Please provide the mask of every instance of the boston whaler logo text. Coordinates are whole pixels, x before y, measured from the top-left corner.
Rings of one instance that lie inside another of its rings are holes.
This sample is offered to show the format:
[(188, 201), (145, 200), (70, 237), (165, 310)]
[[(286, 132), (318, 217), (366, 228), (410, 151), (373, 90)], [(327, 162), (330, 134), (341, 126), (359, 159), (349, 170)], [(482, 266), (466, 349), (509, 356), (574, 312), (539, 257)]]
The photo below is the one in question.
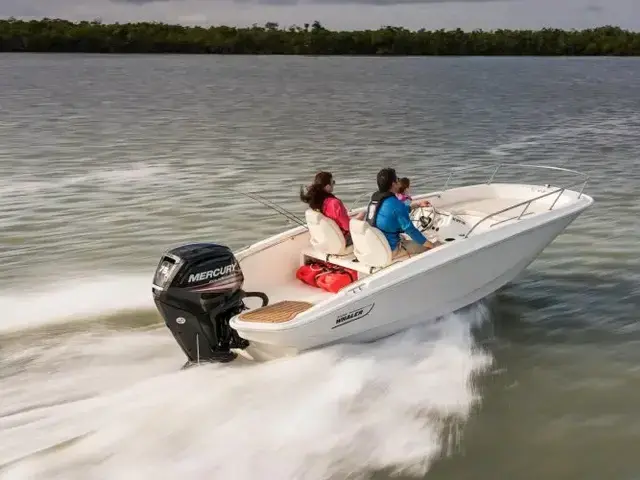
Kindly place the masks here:
[(189, 283), (206, 280), (215, 279), (219, 277), (227, 275), (234, 272), (236, 268), (236, 264), (231, 264), (223, 267), (219, 267), (214, 269), (189, 275), (188, 282)]
[(331, 329), (337, 328), (344, 325), (360, 319), (364, 317), (370, 313), (373, 308), (375, 304), (370, 304), (366, 306), (341, 315), (336, 319), (335, 324)]

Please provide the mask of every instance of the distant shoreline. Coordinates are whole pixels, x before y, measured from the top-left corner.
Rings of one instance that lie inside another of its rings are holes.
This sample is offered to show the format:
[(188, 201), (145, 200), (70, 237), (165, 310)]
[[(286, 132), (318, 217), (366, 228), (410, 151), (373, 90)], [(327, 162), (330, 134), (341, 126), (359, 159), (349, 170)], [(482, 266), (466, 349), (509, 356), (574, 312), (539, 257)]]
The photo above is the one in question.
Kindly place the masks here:
[(640, 33), (611, 26), (580, 30), (543, 29), (539, 30), (522, 30), (466, 31), (460, 30), (413, 31), (398, 27), (388, 27), (375, 30), (345, 31), (330, 31), (317, 22), (284, 29), (273, 23), (245, 28), (223, 26), (205, 27), (191, 27), (148, 22), (142, 23), (104, 24), (100, 22), (74, 22), (56, 19), (26, 21), (11, 19), (0, 19), (0, 52), (60, 53), (171, 54), (351, 56), (640, 56)]

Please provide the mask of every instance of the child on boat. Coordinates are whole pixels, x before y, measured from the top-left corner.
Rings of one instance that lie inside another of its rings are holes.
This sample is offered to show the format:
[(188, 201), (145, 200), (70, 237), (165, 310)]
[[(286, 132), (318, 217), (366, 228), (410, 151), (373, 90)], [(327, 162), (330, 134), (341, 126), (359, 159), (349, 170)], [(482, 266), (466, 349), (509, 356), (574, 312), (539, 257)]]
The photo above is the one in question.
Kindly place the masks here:
[(412, 199), (411, 195), (409, 194), (410, 182), (409, 178), (405, 177), (399, 179), (399, 183), (400, 185), (398, 189), (398, 193), (396, 193), (396, 197), (408, 207), (411, 207)]

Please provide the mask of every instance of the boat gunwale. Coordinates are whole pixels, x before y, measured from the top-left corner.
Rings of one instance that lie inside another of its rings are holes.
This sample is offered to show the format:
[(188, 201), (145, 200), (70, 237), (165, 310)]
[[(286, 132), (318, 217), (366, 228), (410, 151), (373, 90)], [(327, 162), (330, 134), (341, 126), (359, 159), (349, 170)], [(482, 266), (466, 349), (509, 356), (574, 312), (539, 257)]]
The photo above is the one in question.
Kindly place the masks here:
[[(242, 247), (234, 253), (239, 262), (276, 245), (291, 240), (308, 231), (308, 226), (300, 225), (263, 239), (246, 246)], [(588, 199), (588, 204), (593, 203), (593, 198), (581, 191), (570, 190), (569, 188), (575, 185), (568, 185), (552, 192), (548, 192), (540, 196), (525, 200), (500, 210), (493, 212), (476, 222), (465, 238), (475, 229), (477, 225), (497, 215), (526, 204), (530, 204), (540, 199), (560, 192), (559, 199), (564, 193), (575, 194), (579, 195), (574, 201), (557, 209), (551, 208), (545, 212), (538, 213), (536, 217), (552, 211), (556, 211), (577, 204), (584, 197)], [(483, 183), (474, 184), (452, 187), (446, 190), (441, 190), (418, 195), (412, 197), (416, 200), (421, 200), (434, 197), (440, 198), (443, 193), (452, 191), (457, 189), (483, 185), (492, 185)], [(520, 187), (536, 188), (545, 188), (545, 185), (531, 184), (505, 183), (492, 184), (495, 185), (504, 185)], [(362, 206), (348, 211), (349, 217), (353, 217), (358, 213), (365, 211), (366, 206)], [(523, 215), (522, 214), (518, 218), (519, 221)], [(552, 207), (555, 207), (555, 201)]]
[[(477, 164), (451, 168), (446, 181), (442, 189), (415, 196), (416, 200), (421, 200), (433, 197), (439, 198), (445, 193), (460, 188), (483, 185), (496, 185), (493, 180), (502, 167), (517, 167), (527, 169), (535, 169), (566, 172), (578, 175), (583, 178), (550, 193), (548, 192), (538, 198), (530, 199), (514, 205), (500, 211), (494, 212), (477, 222), (467, 234), (466, 238), (481, 223), (495, 216), (528, 203), (529, 204), (540, 198), (559, 193), (558, 197), (549, 210), (551, 211), (560, 197), (565, 193), (577, 194), (576, 201), (580, 201), (583, 196), (588, 198), (589, 204), (593, 203), (593, 198), (583, 193), (590, 176), (586, 173), (577, 170), (549, 165), (502, 162), (486, 164)], [(290, 229), (242, 247), (234, 253), (238, 260), (244, 259), (287, 240), (291, 240), (309, 230), (305, 224)], [(491, 167), (495, 168), (486, 182), (474, 183), (447, 188), (455, 173), (464, 172), (472, 170), (485, 169)], [(551, 184), (530, 184), (507, 182), (501, 182), (497, 185), (505, 185), (545, 188)], [(350, 208), (348, 213), (351, 218), (366, 209), (366, 205)], [(579, 191), (569, 189), (582, 182), (582, 186)], [(371, 193), (365, 193), (356, 198), (353, 204), (366, 195)], [(518, 218), (520, 220), (526, 210), (526, 208)]]
[[(364, 284), (391, 274), (396, 271), (418, 262), (422, 263), (435, 257), (431, 256), (444, 248), (455, 248), (456, 244), (446, 244), (437, 249), (428, 251), (403, 261), (392, 264), (373, 273), (351, 284), (332, 297), (324, 299), (314, 304), (312, 308), (303, 312), (287, 323), (281, 324), (246, 323), (235, 316), (230, 320), (243, 330), (264, 331), (280, 331), (296, 328), (316, 318), (318, 309), (323, 308), (323, 314), (329, 315), (341, 309), (348, 302), (347, 295), (357, 290), (362, 290)], [(422, 272), (445, 267), (449, 264), (460, 261), (473, 254), (528, 233), (535, 228), (584, 211), (594, 203), (593, 198), (586, 194), (581, 194), (579, 199), (555, 209), (541, 212), (534, 216), (520, 219), (517, 224), (511, 224), (495, 229), (481, 232), (470, 238), (479, 238), (485, 241), (483, 245), (463, 253), (458, 254), (431, 265)], [(486, 242), (487, 234), (525, 223), (525, 227), (507, 236), (502, 236)], [(388, 285), (382, 284), (366, 290), (359, 299), (366, 299), (385, 289)], [(401, 275), (392, 283), (399, 285), (407, 282), (414, 278), (416, 273)], [(535, 186), (539, 185), (511, 184), (505, 185)], [(336, 304), (328, 307), (329, 302)], [(577, 194), (577, 191), (568, 191)]]
[[(491, 185), (495, 177), (503, 167), (517, 167), (525, 169), (535, 169), (553, 171), (560, 171), (575, 174), (582, 177), (582, 181), (576, 181), (576, 183), (584, 182), (577, 199), (579, 199), (590, 177), (587, 173), (568, 168), (549, 165), (533, 164), (506, 162), (496, 162), (498, 163), (479, 164), (475, 164), (458, 167), (452, 167), (447, 174), (447, 178), (441, 191), (439, 192), (445, 192), (449, 190), (463, 186), (480, 185), (484, 184)], [(486, 169), (493, 168), (493, 172), (485, 182), (480, 182), (448, 188), (450, 182), (456, 173), (474, 170)], [(442, 177), (444, 173), (437, 172), (429, 175), (430, 179)], [(364, 193), (357, 197), (353, 204), (354, 205), (365, 196), (370, 194)], [(569, 189), (572, 185), (565, 187)], [(511, 184), (514, 182), (506, 182)], [(537, 186), (543, 185), (533, 184)]]

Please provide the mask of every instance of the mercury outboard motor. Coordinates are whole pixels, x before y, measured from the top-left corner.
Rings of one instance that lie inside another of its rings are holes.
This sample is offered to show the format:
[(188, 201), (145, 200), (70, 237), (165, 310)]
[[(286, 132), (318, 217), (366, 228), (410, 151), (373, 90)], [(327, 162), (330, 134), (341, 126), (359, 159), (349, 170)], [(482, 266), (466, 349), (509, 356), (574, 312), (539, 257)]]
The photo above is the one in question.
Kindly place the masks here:
[(242, 339), (229, 325), (229, 319), (246, 309), (242, 299), (249, 297), (260, 297), (264, 306), (268, 304), (268, 297), (260, 292), (246, 292), (242, 290), (244, 277), (238, 261), (228, 247), (209, 243), (199, 243), (180, 246), (168, 251), (162, 256), (154, 275), (152, 289), (155, 304), (172, 334), (188, 358), (187, 366), (194, 363), (207, 362), (229, 362), (238, 356), (230, 349), (245, 349), (249, 344), (248, 340)]

